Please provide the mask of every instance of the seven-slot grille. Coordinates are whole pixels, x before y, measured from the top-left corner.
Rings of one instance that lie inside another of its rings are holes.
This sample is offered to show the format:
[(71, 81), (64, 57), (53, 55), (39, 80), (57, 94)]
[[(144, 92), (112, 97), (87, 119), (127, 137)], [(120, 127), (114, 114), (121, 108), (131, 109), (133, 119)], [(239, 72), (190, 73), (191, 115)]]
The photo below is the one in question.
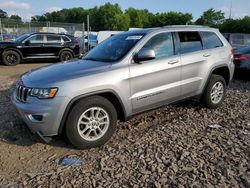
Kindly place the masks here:
[(20, 84), (17, 88), (16, 95), (17, 93), (17, 99), (23, 102), (26, 102), (27, 100), (27, 98), (31, 89), (25, 87), (21, 85)]

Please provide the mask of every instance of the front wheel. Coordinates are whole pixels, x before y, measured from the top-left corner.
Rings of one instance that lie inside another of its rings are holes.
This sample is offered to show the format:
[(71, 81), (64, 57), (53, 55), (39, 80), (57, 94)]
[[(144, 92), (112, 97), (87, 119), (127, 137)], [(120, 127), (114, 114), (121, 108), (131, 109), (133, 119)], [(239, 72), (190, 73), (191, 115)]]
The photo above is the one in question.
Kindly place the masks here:
[(3, 63), (8, 66), (14, 66), (20, 63), (21, 59), (20, 55), (17, 52), (12, 50), (8, 50), (8, 51), (3, 52), (2, 59)]
[(74, 146), (80, 149), (84, 149), (98, 147), (104, 144), (110, 139), (114, 132), (116, 128), (117, 118), (117, 114), (115, 109), (112, 103), (106, 99), (102, 97), (98, 96), (92, 96), (94, 97), (89, 97), (82, 100), (77, 103), (72, 109), (69, 115), (68, 119), (66, 123), (66, 133), (69, 140)]
[(226, 84), (225, 80), (222, 76), (218, 75), (212, 75), (206, 88), (202, 97), (202, 100), (203, 102), (207, 107), (212, 109), (217, 108), (221, 105), (225, 97), (226, 91)]

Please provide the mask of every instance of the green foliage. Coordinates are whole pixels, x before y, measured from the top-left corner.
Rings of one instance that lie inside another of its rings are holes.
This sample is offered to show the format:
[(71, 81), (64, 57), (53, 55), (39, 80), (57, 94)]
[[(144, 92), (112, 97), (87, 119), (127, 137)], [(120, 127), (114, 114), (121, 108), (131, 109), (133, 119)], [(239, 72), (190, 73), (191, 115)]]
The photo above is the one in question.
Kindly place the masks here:
[(130, 27), (141, 28), (146, 27), (150, 25), (150, 18), (152, 18), (153, 14), (151, 13), (147, 10), (146, 9), (142, 10), (131, 8), (130, 8), (125, 11), (125, 16), (126, 14), (129, 18), (129, 23)]
[(223, 23), (225, 19), (224, 14), (222, 11), (215, 11), (215, 10), (211, 8), (204, 12), (202, 16), (198, 19), (197, 19), (195, 23), (199, 25), (204, 25), (212, 27), (217, 27)]
[(219, 26), (221, 32), (230, 33), (250, 33), (250, 17), (248, 16), (243, 17), (245, 18), (239, 19), (227, 19), (224, 23), (220, 25), (220, 28)]
[(8, 18), (8, 14), (4, 11), (0, 9), (0, 18)]
[(152, 23), (151, 23), (153, 27), (156, 27), (170, 25), (184, 25), (189, 24), (191, 23), (193, 18), (192, 15), (193, 14), (177, 12), (171, 11), (172, 12), (162, 13), (158, 13), (154, 16), (153, 21)]

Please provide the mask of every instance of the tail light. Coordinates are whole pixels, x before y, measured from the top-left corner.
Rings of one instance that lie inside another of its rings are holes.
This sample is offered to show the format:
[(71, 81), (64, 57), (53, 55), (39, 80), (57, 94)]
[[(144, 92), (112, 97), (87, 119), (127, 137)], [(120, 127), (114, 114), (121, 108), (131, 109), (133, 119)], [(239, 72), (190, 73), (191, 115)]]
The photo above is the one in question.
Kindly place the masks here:
[(74, 45), (79, 46), (80, 44), (81, 43), (77, 40), (74, 40), (73, 43)]
[(236, 56), (235, 55), (234, 60), (239, 61), (243, 61), (248, 59), (248, 57), (243, 55), (238, 55), (240, 56)]

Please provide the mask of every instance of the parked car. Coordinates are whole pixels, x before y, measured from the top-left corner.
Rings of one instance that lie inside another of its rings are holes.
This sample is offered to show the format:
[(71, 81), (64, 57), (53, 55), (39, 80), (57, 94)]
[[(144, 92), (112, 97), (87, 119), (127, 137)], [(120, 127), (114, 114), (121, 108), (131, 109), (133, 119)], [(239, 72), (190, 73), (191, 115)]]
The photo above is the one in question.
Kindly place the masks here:
[(174, 26), (131, 31), (118, 34), (104, 41), (89, 52), (83, 59), (73, 62), (56, 64), (35, 70), (23, 75), (17, 84), (12, 96), (12, 101), (20, 115), (30, 129), (47, 142), (49, 137), (65, 132), (71, 143), (78, 148), (88, 148), (101, 146), (110, 139), (116, 128), (117, 120), (126, 120), (139, 113), (168, 104), (192, 97), (198, 97), (209, 108), (218, 108), (224, 100), (227, 86), (232, 78), (234, 70), (232, 47), (217, 29), (194, 26)]
[(97, 35), (97, 44), (99, 44), (108, 38), (115, 35), (120, 33), (124, 31), (99, 31)]
[(16, 41), (15, 40), (17, 37), (17, 35), (13, 34), (0, 34), (0, 41), (8, 42), (12, 41)]
[(236, 33), (223, 33), (224, 36), (229, 42), (232, 46), (232, 47), (236, 49), (249, 46), (250, 44), (250, 34)]
[(234, 51), (234, 57), (235, 71), (237, 74), (241, 73), (245, 74), (243, 73), (250, 73), (250, 46), (242, 48), (241, 48)]
[(29, 33), (19, 36), (15, 41), (11, 42), (0, 42), (0, 54), (2, 61), (5, 65), (13, 66), (19, 64), (22, 60), (45, 59), (60, 59), (60, 61), (66, 61), (79, 56), (79, 42), (72, 36), (64, 34), (44, 33)]

